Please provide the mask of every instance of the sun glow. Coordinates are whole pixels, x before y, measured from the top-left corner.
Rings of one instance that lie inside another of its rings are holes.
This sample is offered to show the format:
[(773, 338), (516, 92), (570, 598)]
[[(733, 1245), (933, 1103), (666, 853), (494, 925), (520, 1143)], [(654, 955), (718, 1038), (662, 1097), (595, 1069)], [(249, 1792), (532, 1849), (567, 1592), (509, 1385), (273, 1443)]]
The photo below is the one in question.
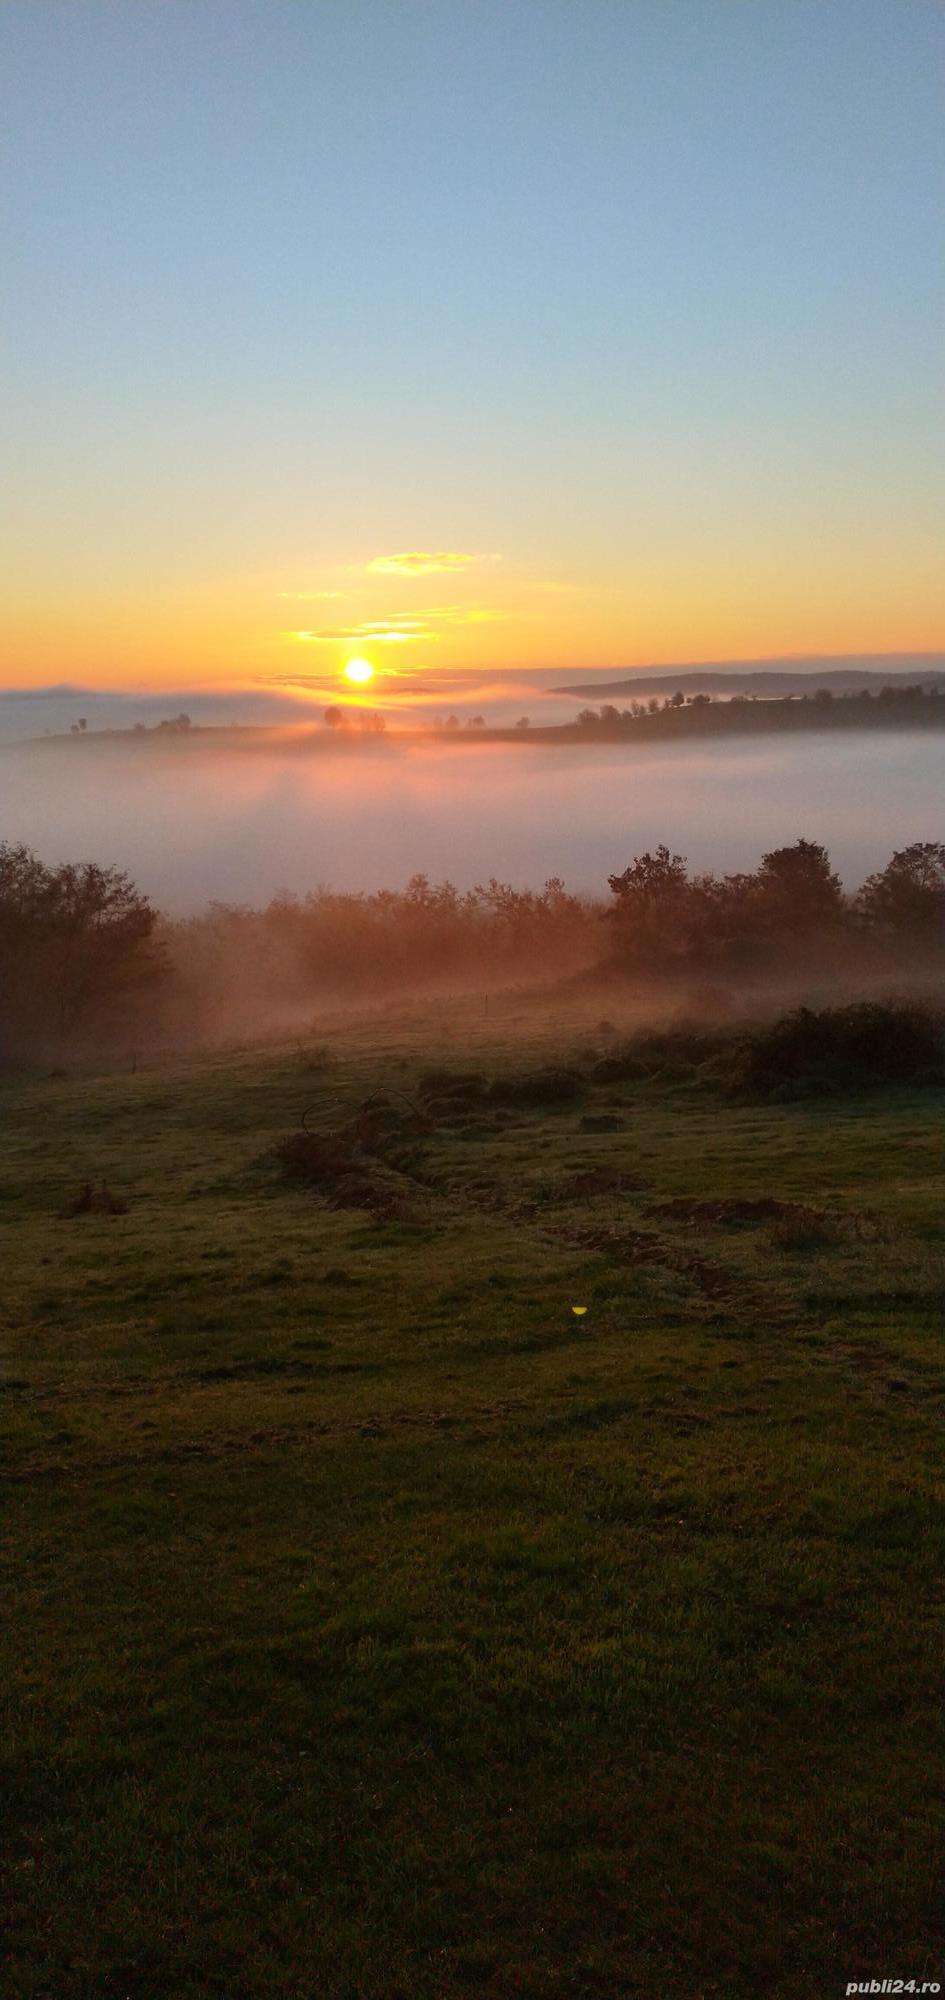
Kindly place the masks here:
[(374, 678), (375, 668), (366, 659), (358, 657), (348, 661), (344, 668), (345, 677), (351, 682), (360, 685), (366, 684)]

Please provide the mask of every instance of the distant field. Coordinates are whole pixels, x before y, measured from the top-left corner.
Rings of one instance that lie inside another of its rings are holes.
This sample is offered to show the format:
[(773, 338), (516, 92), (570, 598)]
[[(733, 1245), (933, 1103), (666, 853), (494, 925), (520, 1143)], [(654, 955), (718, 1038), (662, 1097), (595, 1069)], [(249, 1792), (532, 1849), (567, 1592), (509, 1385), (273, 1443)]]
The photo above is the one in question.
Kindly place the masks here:
[[(870, 1976), (943, 1978), (941, 1690), (945, 1248), (941, 1094), (919, 1092), (772, 1108), (728, 1101), (692, 1079), (588, 1085), (556, 1102), (415, 1102), (418, 1076), (432, 1066), (480, 1070), (491, 1080), (552, 1062), (588, 1070), (596, 1036), (521, 1008), (519, 1017), (443, 1008), (420, 1023), (390, 1013), (295, 1044), (108, 1076), (4, 1083), (0, 1215), (4, 1278), (6, 1847), (10, 2000), (513, 2000), (820, 2000)], [(315, 1132), (340, 1127), (379, 1092), (391, 1101), (366, 1177), (374, 1206), (339, 1209), (283, 1175), (269, 1153), (308, 1111)], [(128, 1213), (59, 1218), (81, 1183), (103, 1179)], [(786, 1204), (780, 1217), (725, 1207), (764, 1197)]]

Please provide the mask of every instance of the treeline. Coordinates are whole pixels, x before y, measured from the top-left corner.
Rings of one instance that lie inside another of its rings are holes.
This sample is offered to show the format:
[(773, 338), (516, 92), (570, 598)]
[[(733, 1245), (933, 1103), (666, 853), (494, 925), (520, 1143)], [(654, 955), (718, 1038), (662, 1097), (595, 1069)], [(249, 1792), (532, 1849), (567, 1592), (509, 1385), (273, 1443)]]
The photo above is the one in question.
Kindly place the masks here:
[(608, 877), (614, 904), (605, 916), (613, 939), (611, 962), (623, 970), (672, 980), (720, 975), (742, 981), (794, 972), (850, 976), (928, 971), (945, 975), (945, 844), (924, 842), (900, 850), (852, 896), (846, 893), (824, 846), (803, 839), (765, 854), (755, 872), (723, 875), (690, 873), (685, 858), (661, 846), (636, 858), (622, 873)]
[(680, 690), (661, 699), (636, 700), (621, 709), (612, 704), (581, 709), (571, 730), (592, 736), (648, 738), (835, 729), (945, 726), (945, 689), (927, 689), (918, 684), (838, 694), (824, 688), (776, 699), (740, 694), (718, 701), (705, 692), (686, 697)]
[(202, 915), (174, 922), (162, 916), (122, 872), (89, 863), (49, 868), (23, 847), (0, 847), (0, 1060), (55, 1056), (67, 1050), (184, 1045), (290, 1027), (319, 1005), (436, 990), (485, 989), (596, 974), (682, 996), (718, 979), (746, 988), (816, 978), (869, 983), (878, 978), (945, 980), (945, 843), (919, 842), (898, 852), (852, 896), (845, 891), (823, 846), (801, 840), (766, 854), (752, 873), (691, 873), (684, 858), (660, 845), (609, 878), (610, 903), (572, 894), (555, 878), (538, 891), (518, 890), (495, 879), (465, 892), (418, 874), (402, 890), (344, 895), (322, 888), (302, 898), (278, 897), (262, 910), (214, 904)]
[(174, 921), (163, 916), (121, 871), (86, 864), (48, 868), (24, 847), (0, 847), (0, 1062), (56, 1054), (68, 1049), (181, 1045), (289, 1026), (318, 1004), (376, 998), (441, 986), (496, 987), (572, 972), (592, 964), (600, 948), (599, 906), (550, 879), (540, 891), (518, 890), (494, 880), (465, 892), (417, 874), (403, 891), (345, 894), (321, 888), (302, 898), (277, 897), (263, 910), (215, 903), (198, 916)]
[(213, 1035), (220, 1017), (296, 1021), (312, 1004), (353, 998), (363, 1000), (438, 988), (485, 988), (534, 981), (591, 966), (600, 950), (600, 905), (567, 891), (559, 879), (550, 879), (540, 891), (519, 890), (493, 879), (464, 892), (418, 873), (401, 892), (339, 893), (322, 887), (302, 898), (278, 897), (262, 910), (214, 904), (205, 914), (164, 927), (163, 936), (173, 971), (166, 993), (166, 1013), (174, 1035), (196, 1022), (202, 1034)]

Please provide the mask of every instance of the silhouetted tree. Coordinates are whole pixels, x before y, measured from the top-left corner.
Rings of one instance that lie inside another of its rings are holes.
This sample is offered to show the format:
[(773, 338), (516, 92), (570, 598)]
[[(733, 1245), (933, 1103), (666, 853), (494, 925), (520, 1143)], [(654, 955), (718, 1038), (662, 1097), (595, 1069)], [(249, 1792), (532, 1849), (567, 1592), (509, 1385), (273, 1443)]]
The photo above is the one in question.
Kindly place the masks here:
[(806, 965), (832, 966), (840, 946), (852, 944), (850, 905), (824, 849), (815, 843), (799, 841), (792, 846), (770, 851), (755, 873), (718, 877), (709, 873), (690, 879), (684, 859), (663, 846), (637, 857), (624, 873), (608, 878), (616, 903), (607, 915), (616, 927), (618, 960), (626, 966), (661, 977), (687, 973), (744, 975), (800, 957)]
[(896, 852), (885, 869), (869, 877), (857, 895), (856, 908), (867, 926), (899, 947), (940, 948), (945, 945), (945, 843), (921, 842)]
[(621, 874), (607, 878), (616, 901), (609, 918), (618, 926), (621, 956), (641, 968), (664, 971), (685, 961), (688, 949), (688, 910), (692, 894), (685, 859), (662, 845), (637, 857)]
[(846, 903), (840, 879), (832, 870), (827, 852), (820, 844), (800, 839), (795, 843), (764, 854), (757, 878), (762, 910), (769, 929), (789, 942), (837, 927), (845, 917)]
[(152, 943), (157, 913), (124, 873), (92, 863), (47, 867), (23, 846), (0, 846), (0, 1049), (30, 1049), (117, 1018), (132, 991), (159, 974), (162, 959)]
[(337, 706), (330, 706), (324, 710), (324, 723), (329, 729), (336, 730), (342, 727), (345, 721), (344, 712)]

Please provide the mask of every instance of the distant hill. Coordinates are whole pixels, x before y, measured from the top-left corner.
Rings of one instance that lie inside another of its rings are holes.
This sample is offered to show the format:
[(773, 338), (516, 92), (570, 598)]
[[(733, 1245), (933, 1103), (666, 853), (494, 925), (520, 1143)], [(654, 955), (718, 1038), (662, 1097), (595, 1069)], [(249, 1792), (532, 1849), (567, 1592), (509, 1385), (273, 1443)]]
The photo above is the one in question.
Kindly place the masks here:
[(776, 667), (759, 662), (711, 663), (630, 671), (609, 679), (560, 684), (547, 691), (559, 695), (610, 699), (615, 695), (661, 695), (677, 689), (684, 693), (743, 694), (772, 697), (808, 693), (822, 687), (840, 693), (919, 684), (926, 689), (945, 689), (945, 654), (890, 656), (888, 666), (874, 655), (839, 666), (835, 658), (786, 660)]

